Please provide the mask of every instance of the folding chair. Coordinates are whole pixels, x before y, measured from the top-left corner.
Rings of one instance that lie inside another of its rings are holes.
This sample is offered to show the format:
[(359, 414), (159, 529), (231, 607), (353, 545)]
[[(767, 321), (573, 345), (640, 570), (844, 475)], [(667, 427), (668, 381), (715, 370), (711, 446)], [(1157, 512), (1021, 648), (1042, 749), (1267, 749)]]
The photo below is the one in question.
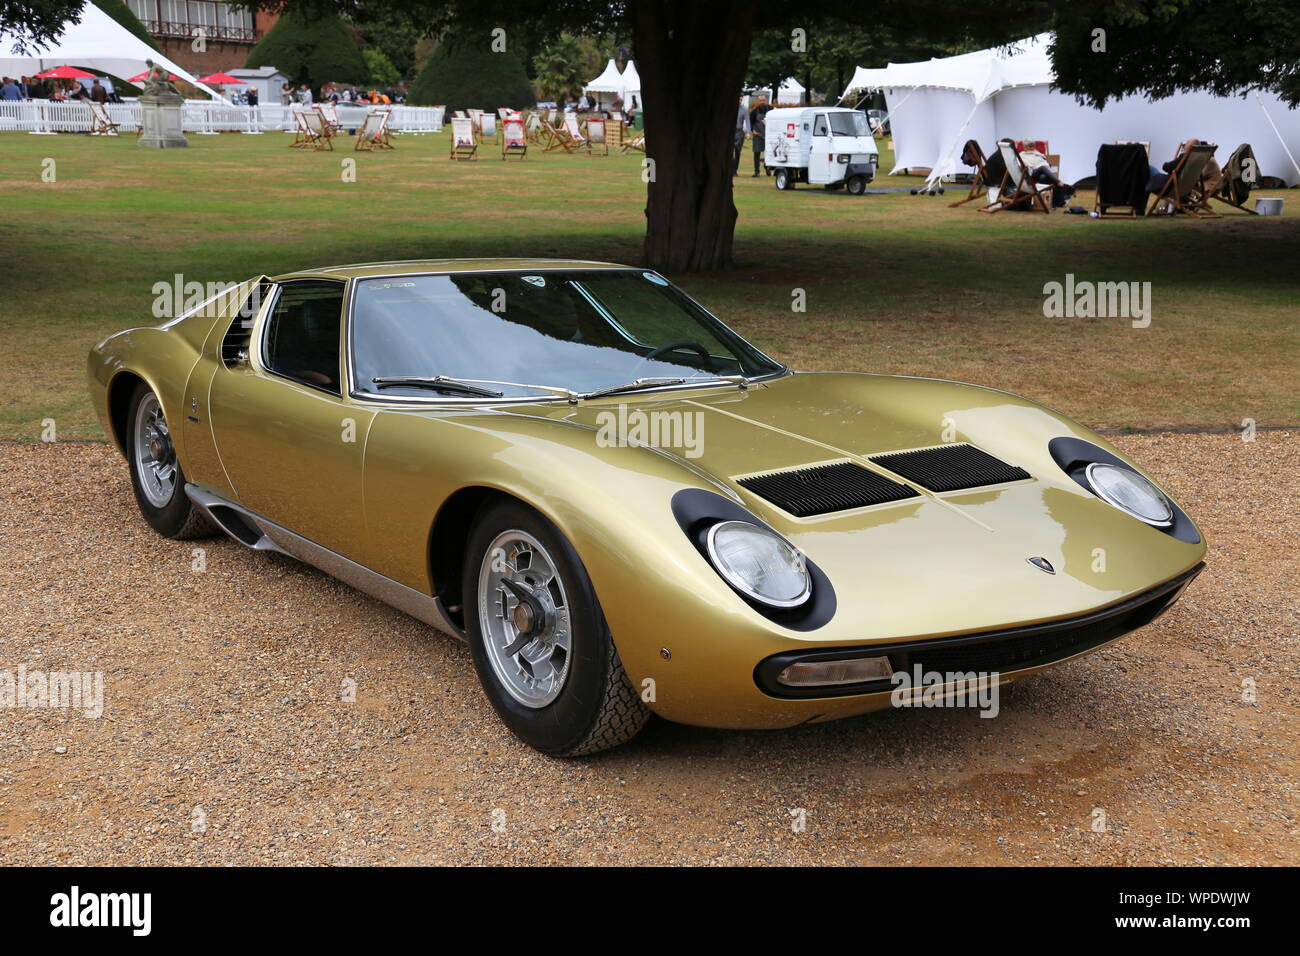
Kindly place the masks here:
[(1251, 190), (1259, 180), (1258, 164), (1254, 156), (1252, 147), (1248, 144), (1241, 144), (1231, 155), (1223, 167), (1223, 181), (1218, 191), (1208, 197), (1252, 215), (1258, 215), (1256, 211), (1245, 206)]
[(645, 153), (645, 137), (644, 133), (640, 133), (633, 136), (629, 139), (623, 139), (620, 147), (620, 151), (625, 154), (633, 150)]
[(1006, 169), (1000, 188), (998, 199), (983, 207), (978, 211), (994, 214), (1005, 209), (1021, 207), (1050, 214), (1051, 207), (1047, 197), (1051, 196), (1051, 184), (1038, 184), (1030, 178), (1029, 172), (1012, 141), (1003, 140), (998, 143), (999, 152)]
[(589, 149), (589, 143), (587, 138), (581, 130), (577, 114), (573, 112), (566, 112), (564, 116), (564, 123), (563, 132), (568, 138), (569, 145), (565, 150), (571, 152), (577, 149)]
[(497, 115), (490, 113), (483, 113), (480, 117), (479, 128), (480, 142), (486, 142), (490, 140), (494, 143), (498, 142), (497, 127)]
[(377, 143), (380, 148), (390, 150), (395, 149), (390, 132), (390, 125), (392, 114), (391, 108), (385, 107), (377, 111), (380, 113), (380, 128)]
[(484, 111), (472, 108), (467, 110), (470, 119), (476, 132), (481, 134), (482, 130), (482, 123)]
[[(1149, 161), (1147, 149), (1142, 143), (1102, 144), (1099, 150), (1096, 163), (1097, 181), (1093, 212), (1099, 217), (1116, 217), (1137, 218), (1145, 213)], [(1113, 212), (1112, 209), (1127, 209), (1127, 212)]]
[(526, 134), (529, 141), (536, 144), (540, 143), (542, 135), (542, 122), (539, 114), (535, 109), (528, 112), (524, 121)]
[(288, 145), (292, 148), (319, 150), (332, 147), (324, 137), (323, 121), (319, 113), (314, 110), (294, 109), (292, 113), (295, 125), (295, 140)]
[(503, 161), (512, 155), (521, 161), (527, 157), (528, 143), (523, 120), (517, 116), (503, 119), (501, 130), (501, 149)]
[(478, 144), (471, 118), (457, 116), (452, 119), (452, 138), (449, 158), (456, 161), (476, 160)]
[(574, 148), (571, 138), (566, 130), (557, 127), (547, 120), (543, 118), (542, 123), (543, 152), (549, 152), (561, 149), (565, 152), (572, 152)]
[(958, 207), (986, 195), (989, 188), (1000, 185), (1005, 175), (1005, 168), (1000, 153), (996, 154), (996, 168), (991, 167), (978, 143), (973, 139), (967, 141), (960, 157), (962, 163), (967, 166), (974, 167), (976, 171), (968, 194), (965, 198), (949, 204), (949, 208)]
[(373, 151), (383, 148), (381, 140), (384, 117), (388, 114), (375, 111), (367, 113), (356, 135), (354, 145), (354, 151)]
[(337, 105), (332, 102), (326, 101), (316, 105), (316, 109), (320, 112), (325, 122), (326, 128), (331, 137), (340, 133), (342, 129), (337, 110)]
[(586, 123), (586, 135), (588, 155), (593, 155), (597, 149), (600, 155), (608, 155), (609, 151), (607, 135), (606, 121), (602, 118), (587, 118)]
[(332, 135), (324, 117), (318, 109), (304, 110), (301, 115), (310, 135), (309, 141), (304, 145), (316, 150), (333, 150)]
[(1168, 215), (1181, 212), (1194, 218), (1222, 218), (1211, 209), (1201, 187), (1201, 182), (1207, 163), (1218, 147), (1212, 144), (1200, 143), (1178, 153), (1173, 166), (1160, 189), (1153, 197), (1148, 215), (1155, 214), (1158, 210), (1166, 209)]
[(88, 104), (90, 108), (92, 117), (92, 127), (90, 131), (92, 135), (117, 135), (118, 124), (113, 122), (109, 116), (105, 104), (89, 101)]

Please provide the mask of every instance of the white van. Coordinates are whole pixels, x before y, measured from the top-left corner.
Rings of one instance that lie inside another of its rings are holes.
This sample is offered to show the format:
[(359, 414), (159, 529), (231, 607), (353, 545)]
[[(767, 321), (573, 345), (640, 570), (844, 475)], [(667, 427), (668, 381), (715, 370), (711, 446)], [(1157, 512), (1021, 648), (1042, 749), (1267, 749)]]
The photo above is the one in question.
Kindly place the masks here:
[(766, 114), (765, 163), (773, 170), (777, 189), (793, 189), (797, 181), (834, 189), (845, 186), (852, 195), (861, 195), (875, 176), (878, 163), (878, 152), (866, 114), (861, 111), (840, 107), (798, 107), (773, 109)]

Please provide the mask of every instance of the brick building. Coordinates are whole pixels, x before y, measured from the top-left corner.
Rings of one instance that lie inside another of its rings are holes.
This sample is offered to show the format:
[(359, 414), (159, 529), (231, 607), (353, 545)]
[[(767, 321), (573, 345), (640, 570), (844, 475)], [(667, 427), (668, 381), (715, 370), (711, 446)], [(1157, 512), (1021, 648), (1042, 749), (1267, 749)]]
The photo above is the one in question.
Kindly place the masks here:
[(196, 76), (243, 67), (252, 48), (277, 21), (280, 14), (234, 9), (227, 3), (210, 0), (126, 0), (128, 6), (152, 36), (164, 55)]

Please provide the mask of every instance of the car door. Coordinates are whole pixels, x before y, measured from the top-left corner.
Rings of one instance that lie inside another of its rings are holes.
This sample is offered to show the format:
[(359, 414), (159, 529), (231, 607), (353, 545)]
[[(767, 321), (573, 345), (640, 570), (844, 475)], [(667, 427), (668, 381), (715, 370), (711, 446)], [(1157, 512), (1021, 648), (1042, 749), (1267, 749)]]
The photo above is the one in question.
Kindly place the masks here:
[(365, 533), (362, 487), (363, 449), (373, 413), (342, 395), (343, 370), (341, 356), (346, 283), (337, 280), (310, 278), (277, 282), (252, 331), (247, 352), (235, 355), (214, 373), (209, 395), (209, 414), (218, 454), (239, 504), (325, 547), (349, 557), (363, 554)]
[(834, 181), (838, 176), (835, 165), (831, 134), (827, 114), (819, 112), (814, 117), (809, 160), (809, 183), (814, 184), (826, 184)]

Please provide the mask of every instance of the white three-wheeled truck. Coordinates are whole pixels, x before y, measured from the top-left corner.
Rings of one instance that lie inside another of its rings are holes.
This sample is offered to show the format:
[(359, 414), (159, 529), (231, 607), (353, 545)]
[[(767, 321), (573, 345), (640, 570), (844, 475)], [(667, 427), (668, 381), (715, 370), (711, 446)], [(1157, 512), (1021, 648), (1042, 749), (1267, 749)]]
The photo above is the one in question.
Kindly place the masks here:
[(874, 177), (878, 163), (878, 152), (866, 115), (861, 111), (839, 107), (775, 108), (766, 114), (765, 163), (773, 171), (777, 189), (792, 189), (797, 181), (834, 189), (846, 186), (849, 193), (860, 196)]

